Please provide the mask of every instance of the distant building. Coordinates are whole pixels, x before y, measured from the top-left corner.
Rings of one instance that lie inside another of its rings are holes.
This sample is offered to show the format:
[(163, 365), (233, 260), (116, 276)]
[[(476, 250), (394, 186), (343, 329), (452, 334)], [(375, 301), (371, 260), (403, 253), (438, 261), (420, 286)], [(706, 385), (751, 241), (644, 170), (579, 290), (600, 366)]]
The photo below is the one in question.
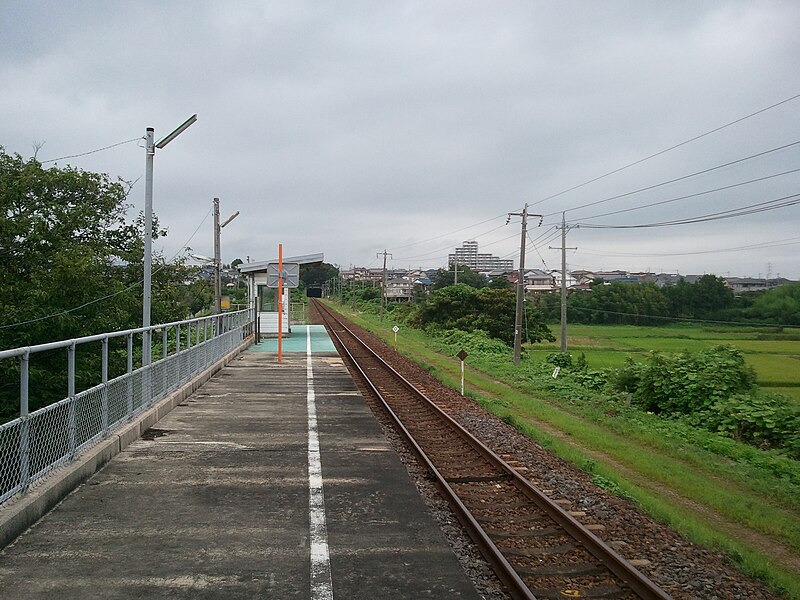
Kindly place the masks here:
[[(354, 267), (354, 268), (341, 271), (341, 277), (346, 280), (367, 281), (371, 281), (382, 282), (384, 273), (383, 268)], [(386, 269), (387, 280), (404, 276), (409, 272), (405, 269)]]
[(403, 301), (409, 301), (413, 300), (416, 294), (428, 294), (433, 283), (429, 278), (418, 276), (411, 272), (408, 276), (398, 277), (387, 280), (385, 294), (386, 300)]
[(724, 277), (726, 284), (732, 289), (735, 294), (746, 292), (761, 291), (770, 290), (792, 282), (793, 281), (781, 277), (768, 279), (764, 278), (751, 278), (729, 277)]
[(527, 292), (547, 292), (556, 290), (557, 288), (556, 280), (553, 273), (549, 273), (538, 269), (525, 270), (523, 281)]
[(474, 241), (464, 241), (461, 247), (456, 247), (454, 253), (448, 255), (448, 267), (451, 265), (465, 265), (474, 271), (484, 273), (496, 270), (513, 270), (513, 260), (501, 258), (491, 254), (479, 253), (478, 242)]

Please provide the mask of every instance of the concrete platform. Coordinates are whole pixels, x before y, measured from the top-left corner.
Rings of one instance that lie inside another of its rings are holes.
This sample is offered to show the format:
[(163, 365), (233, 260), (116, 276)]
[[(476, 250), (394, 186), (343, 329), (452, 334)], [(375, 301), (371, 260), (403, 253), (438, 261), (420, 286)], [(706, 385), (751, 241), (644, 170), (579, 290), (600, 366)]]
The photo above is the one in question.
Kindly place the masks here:
[[(0, 554), (0, 598), (339, 598), (343, 599), (444, 598), (478, 598), (385, 438), (338, 356), (332, 353), (311, 354), (311, 373), (305, 353), (286, 353), (281, 364), (268, 352), (248, 351), (231, 363), (106, 466)], [(322, 478), (308, 477), (314, 455), (321, 462)], [(311, 438), (319, 440), (318, 455), (309, 449)]]
[[(335, 347), (327, 334), (325, 325), (292, 325), (290, 333), (285, 333), (282, 342), (282, 351), (286, 353), (306, 353), (308, 337), (311, 341), (311, 348), (313, 353), (327, 352), (336, 353)], [(265, 338), (259, 343), (253, 345), (250, 349), (257, 352), (263, 352), (278, 353), (278, 340), (274, 337)]]

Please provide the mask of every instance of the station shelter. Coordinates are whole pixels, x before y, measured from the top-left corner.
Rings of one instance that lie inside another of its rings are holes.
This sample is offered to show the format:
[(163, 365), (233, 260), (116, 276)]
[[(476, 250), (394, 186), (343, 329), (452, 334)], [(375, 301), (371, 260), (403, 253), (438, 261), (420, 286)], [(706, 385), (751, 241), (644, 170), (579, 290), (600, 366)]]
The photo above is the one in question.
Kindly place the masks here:
[[(273, 337), (278, 335), (278, 308), (277, 291), (274, 286), (275, 275), (277, 271), (278, 258), (265, 261), (242, 263), (237, 267), (240, 273), (247, 278), (248, 288), (249, 308), (256, 310), (257, 333), (259, 342), (262, 337)], [(281, 329), (284, 335), (291, 335), (292, 324), (305, 323), (305, 314), (300, 308), (306, 306), (299, 302), (292, 302), (292, 286), (291, 275), (287, 276), (287, 269), (297, 266), (322, 264), (324, 257), (323, 253), (283, 257), (284, 272), (285, 284), (283, 289)]]

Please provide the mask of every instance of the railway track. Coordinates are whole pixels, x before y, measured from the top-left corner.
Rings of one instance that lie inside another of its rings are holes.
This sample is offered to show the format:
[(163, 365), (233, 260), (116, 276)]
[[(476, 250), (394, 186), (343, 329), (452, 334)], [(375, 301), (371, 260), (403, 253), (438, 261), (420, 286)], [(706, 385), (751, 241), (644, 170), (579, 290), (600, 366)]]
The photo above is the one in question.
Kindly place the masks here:
[(514, 598), (534, 599), (595, 598), (623, 600), (640, 598), (666, 600), (670, 597), (566, 511), (446, 414), (433, 400), (385, 362), (336, 315), (321, 303), (315, 301), (316, 308), (344, 357), (383, 406), (397, 429), (430, 473), (485, 557)]

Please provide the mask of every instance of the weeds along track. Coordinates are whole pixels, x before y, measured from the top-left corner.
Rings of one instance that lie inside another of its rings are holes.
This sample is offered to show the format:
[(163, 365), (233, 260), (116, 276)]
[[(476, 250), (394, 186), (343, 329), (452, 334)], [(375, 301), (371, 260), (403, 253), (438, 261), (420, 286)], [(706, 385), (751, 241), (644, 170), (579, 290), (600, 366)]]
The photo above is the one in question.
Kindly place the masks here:
[(514, 598), (561, 599), (565, 598), (666, 599), (670, 597), (596, 536), (591, 531), (448, 416), (426, 393), (423, 385), (410, 382), (385, 362), (333, 313), (316, 301), (315, 307), (345, 359), (388, 413), (396, 428), (428, 471), (487, 560)]

